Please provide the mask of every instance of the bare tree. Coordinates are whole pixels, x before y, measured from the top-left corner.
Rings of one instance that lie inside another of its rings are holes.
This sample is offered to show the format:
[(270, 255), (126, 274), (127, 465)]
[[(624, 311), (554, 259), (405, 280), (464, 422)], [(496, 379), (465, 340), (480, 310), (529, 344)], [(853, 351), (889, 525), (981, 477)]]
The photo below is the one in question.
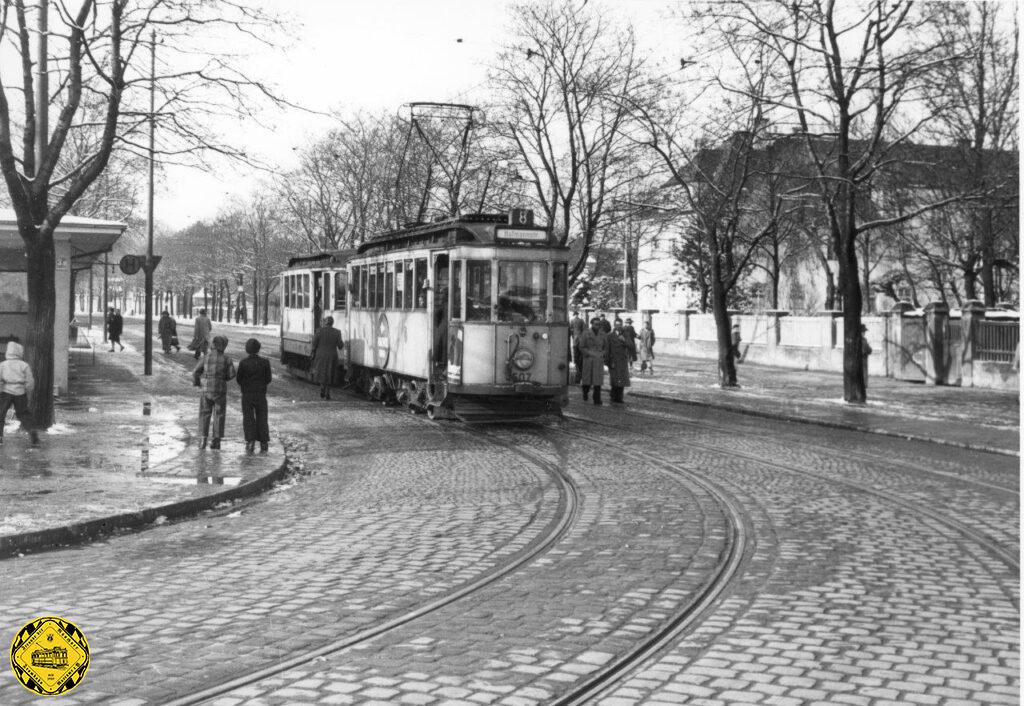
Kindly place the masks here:
[[(206, 27), (255, 39), (277, 24), (245, 3), (224, 0), (215, 6), (200, 0), (81, 0), (73, 6), (41, 0), (31, 9), (24, 0), (2, 0), (0, 7), (0, 49), (20, 59), (20, 75), (0, 75), (0, 166), (25, 248), (28, 273), (28, 358), (39, 381), (32, 409), (38, 425), (46, 427), (53, 422), (53, 348), (55, 304), (55, 262), (54, 229), (103, 172), (117, 144), (129, 151), (141, 151), (140, 135), (148, 117), (146, 88), (155, 83), (161, 93), (161, 133), (167, 137), (160, 147), (165, 159), (179, 159), (211, 149), (230, 154), (243, 154), (218, 140), (209, 127), (209, 114), (227, 109), (256, 117), (250, 97), (270, 97), (268, 89), (232, 66), (229, 56), (212, 57), (201, 47)], [(174, 53), (181, 61), (163, 63), (155, 82), (149, 77), (146, 44), (158, 29), (167, 54)], [(92, 134), (93, 151), (73, 164), (68, 161), (69, 146), (81, 132)], [(11, 103), (9, 94), (20, 93), (20, 102)]]
[(580, 258), (570, 268), (569, 279), (573, 283), (585, 267), (592, 242), (607, 217), (609, 195), (614, 191), (619, 178), (614, 169), (615, 162), (631, 146), (621, 133), (627, 111), (624, 99), (638, 80), (640, 66), (632, 30), (612, 28), (596, 8), (575, 0), (569, 2), (514, 6), (512, 41), (501, 53), (491, 76), (499, 104), (490, 110), (498, 116), (492, 123), (509, 144), (509, 155), (526, 172), (520, 177), (533, 185), (534, 199), (562, 243), (580, 239)]

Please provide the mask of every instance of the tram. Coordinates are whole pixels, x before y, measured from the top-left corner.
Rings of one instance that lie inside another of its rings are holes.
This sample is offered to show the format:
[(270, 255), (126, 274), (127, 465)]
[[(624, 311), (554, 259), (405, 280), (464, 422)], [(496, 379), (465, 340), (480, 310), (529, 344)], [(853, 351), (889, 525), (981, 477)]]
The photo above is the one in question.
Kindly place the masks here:
[(331, 315), (344, 340), (343, 367), (347, 381), (384, 403), (399, 403), (434, 417), (456, 417), (466, 422), (524, 420), (560, 413), (567, 400), (569, 337), (567, 317), (567, 282), (568, 248), (556, 244), (549, 229), (533, 225), (533, 213), (515, 208), (509, 214), (475, 214), (413, 225), (372, 238), (354, 251), (342, 251), (292, 258), (282, 277), (281, 361), (296, 375), (306, 375), (310, 364), (312, 335), (323, 318)]

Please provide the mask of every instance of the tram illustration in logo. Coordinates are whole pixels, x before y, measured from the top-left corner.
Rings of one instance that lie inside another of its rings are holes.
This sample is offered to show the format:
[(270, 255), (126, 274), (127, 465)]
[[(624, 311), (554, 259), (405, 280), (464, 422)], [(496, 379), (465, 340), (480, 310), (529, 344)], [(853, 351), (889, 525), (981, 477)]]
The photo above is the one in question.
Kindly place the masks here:
[(19, 630), (12, 641), (10, 657), (13, 671), (20, 684), (35, 694), (49, 696), (65, 693), (77, 687), (83, 679), (90, 665), (90, 652), (87, 640), (79, 628), (71, 622), (57, 616), (44, 616), (29, 622)]

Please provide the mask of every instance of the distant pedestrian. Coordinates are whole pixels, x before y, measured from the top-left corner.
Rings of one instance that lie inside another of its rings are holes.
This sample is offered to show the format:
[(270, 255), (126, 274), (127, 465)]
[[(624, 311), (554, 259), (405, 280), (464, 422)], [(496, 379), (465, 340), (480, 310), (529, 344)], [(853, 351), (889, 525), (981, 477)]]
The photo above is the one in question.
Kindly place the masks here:
[(623, 334), (630, 347), (629, 369), (632, 370), (633, 366), (637, 359), (637, 334), (635, 328), (633, 327), (631, 318), (626, 318), (623, 328)]
[(23, 359), (24, 350), (21, 344), (11, 340), (7, 345), (4, 360), (0, 365), (0, 444), (3, 444), (3, 433), (8, 410), (13, 406), (15, 413), (21, 424), (21, 428), (29, 433), (32, 445), (38, 445), (39, 439), (35, 429), (29, 408), (29, 397), (32, 393), (35, 385), (34, 377), (30, 367)]
[(862, 324), (860, 328), (861, 334), (861, 368), (864, 384), (866, 390), (868, 378), (868, 370), (869, 356), (872, 352), (872, 349), (868, 342), (866, 337), (867, 329), (866, 325)]
[(111, 317), (108, 327), (108, 335), (111, 346), (110, 352), (114, 352), (114, 345), (117, 344), (123, 352), (124, 347), (120, 340), (123, 330), (123, 318), (119, 309), (115, 309)]
[(235, 377), (236, 371), (232, 360), (224, 353), (229, 340), (223, 336), (217, 336), (213, 338), (212, 347), (193, 371), (193, 383), (201, 388), (199, 418), (199, 426), (202, 437), (201, 449), (206, 449), (208, 442), (210, 448), (215, 450), (220, 449), (220, 442), (224, 432), (226, 416), (227, 382)]
[(572, 359), (575, 370), (575, 376), (574, 383), (579, 384), (581, 376), (581, 366), (582, 364), (579, 345), (579, 341), (580, 337), (587, 328), (585, 321), (581, 318), (578, 310), (573, 311), (573, 317), (569, 324), (569, 328), (571, 336), (571, 349)]
[(201, 355), (205, 355), (209, 349), (209, 339), (212, 329), (212, 325), (207, 315), (206, 308), (202, 308), (195, 320), (194, 325), (193, 341), (186, 347), (190, 350), (194, 351), (194, 358), (199, 359)]
[(180, 347), (177, 335), (176, 327), (176, 323), (167, 310), (163, 310), (158, 325), (158, 334), (161, 340), (162, 347), (165, 354), (170, 354), (172, 347), (180, 352)]
[(653, 350), (656, 339), (650, 319), (644, 322), (644, 324), (639, 334), (639, 346), (638, 355), (640, 362), (640, 369), (641, 375), (647, 369), (653, 376), (653, 364), (655, 357)]
[(611, 403), (623, 403), (624, 388), (630, 386), (630, 360), (635, 350), (626, 337), (622, 320), (617, 318), (612, 331), (608, 336), (608, 351), (606, 359), (609, 372), (609, 383), (611, 390)]
[(241, 389), (241, 404), (243, 424), (243, 432), (246, 444), (246, 453), (253, 453), (257, 440), (260, 445), (260, 454), (268, 451), (269, 438), (267, 388), (272, 379), (271, 365), (267, 358), (259, 356), (260, 342), (253, 337), (246, 341), (245, 350), (248, 356), (240, 362), (237, 368), (236, 380)]
[(109, 341), (110, 329), (110, 325), (113, 319), (114, 315), (114, 307), (109, 307), (105, 315), (104, 320), (104, 332), (105, 340)]
[(579, 344), (582, 359), (581, 384), (584, 402), (588, 400), (590, 390), (593, 388), (593, 404), (601, 405), (601, 389), (604, 379), (604, 367), (608, 352), (608, 341), (600, 322), (600, 318), (594, 317), (591, 322), (591, 328), (582, 333)]
[(611, 323), (607, 321), (605, 314), (601, 313), (599, 316), (601, 330), (605, 335), (611, 333), (612, 327)]
[(324, 319), (323, 325), (315, 334), (312, 343), (313, 358), (311, 363), (310, 370), (314, 382), (320, 384), (320, 396), (324, 399), (330, 399), (329, 387), (333, 384), (339, 361), (338, 351), (343, 349), (344, 344), (339, 330), (333, 327), (333, 318), (329, 316)]
[(736, 322), (732, 324), (731, 333), (731, 347), (730, 352), (735, 362), (737, 363), (741, 362), (742, 354), (740, 348), (741, 341), (740, 324)]

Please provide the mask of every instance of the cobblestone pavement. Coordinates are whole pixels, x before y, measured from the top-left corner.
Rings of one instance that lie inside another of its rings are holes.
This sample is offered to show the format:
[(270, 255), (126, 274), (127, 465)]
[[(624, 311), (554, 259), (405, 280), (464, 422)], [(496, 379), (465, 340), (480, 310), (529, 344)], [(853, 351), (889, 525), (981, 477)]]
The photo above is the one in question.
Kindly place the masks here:
[[(62, 614), (85, 630), (94, 654), (84, 685), (53, 703), (159, 703), (263, 669), (422, 606), (524, 552), (552, 523), (562, 508), (551, 466), (568, 473), (578, 488), (581, 510), (555, 547), (477, 592), (350, 648), (322, 655), (210, 698), (213, 704), (460, 703), (549, 703), (583, 683), (662, 628), (713, 581), (734, 526), (720, 499), (728, 495), (742, 508), (746, 552), (723, 594), (665, 649), (602, 694), (603, 703), (1016, 703), (1019, 699), (1019, 567), (1004, 557), (1019, 552), (1018, 459), (643, 400), (620, 407), (572, 407), (573, 419), (547, 425), (482, 431), (451, 423), (437, 423), (351, 397), (320, 402), (313, 387), (282, 379), (271, 385), (276, 430), (290, 439), (303, 476), (244, 507), (68, 550), (0, 562), (0, 623), (7, 635), (38, 614)], [(10, 677), (0, 681), (0, 704), (35, 700)]]

